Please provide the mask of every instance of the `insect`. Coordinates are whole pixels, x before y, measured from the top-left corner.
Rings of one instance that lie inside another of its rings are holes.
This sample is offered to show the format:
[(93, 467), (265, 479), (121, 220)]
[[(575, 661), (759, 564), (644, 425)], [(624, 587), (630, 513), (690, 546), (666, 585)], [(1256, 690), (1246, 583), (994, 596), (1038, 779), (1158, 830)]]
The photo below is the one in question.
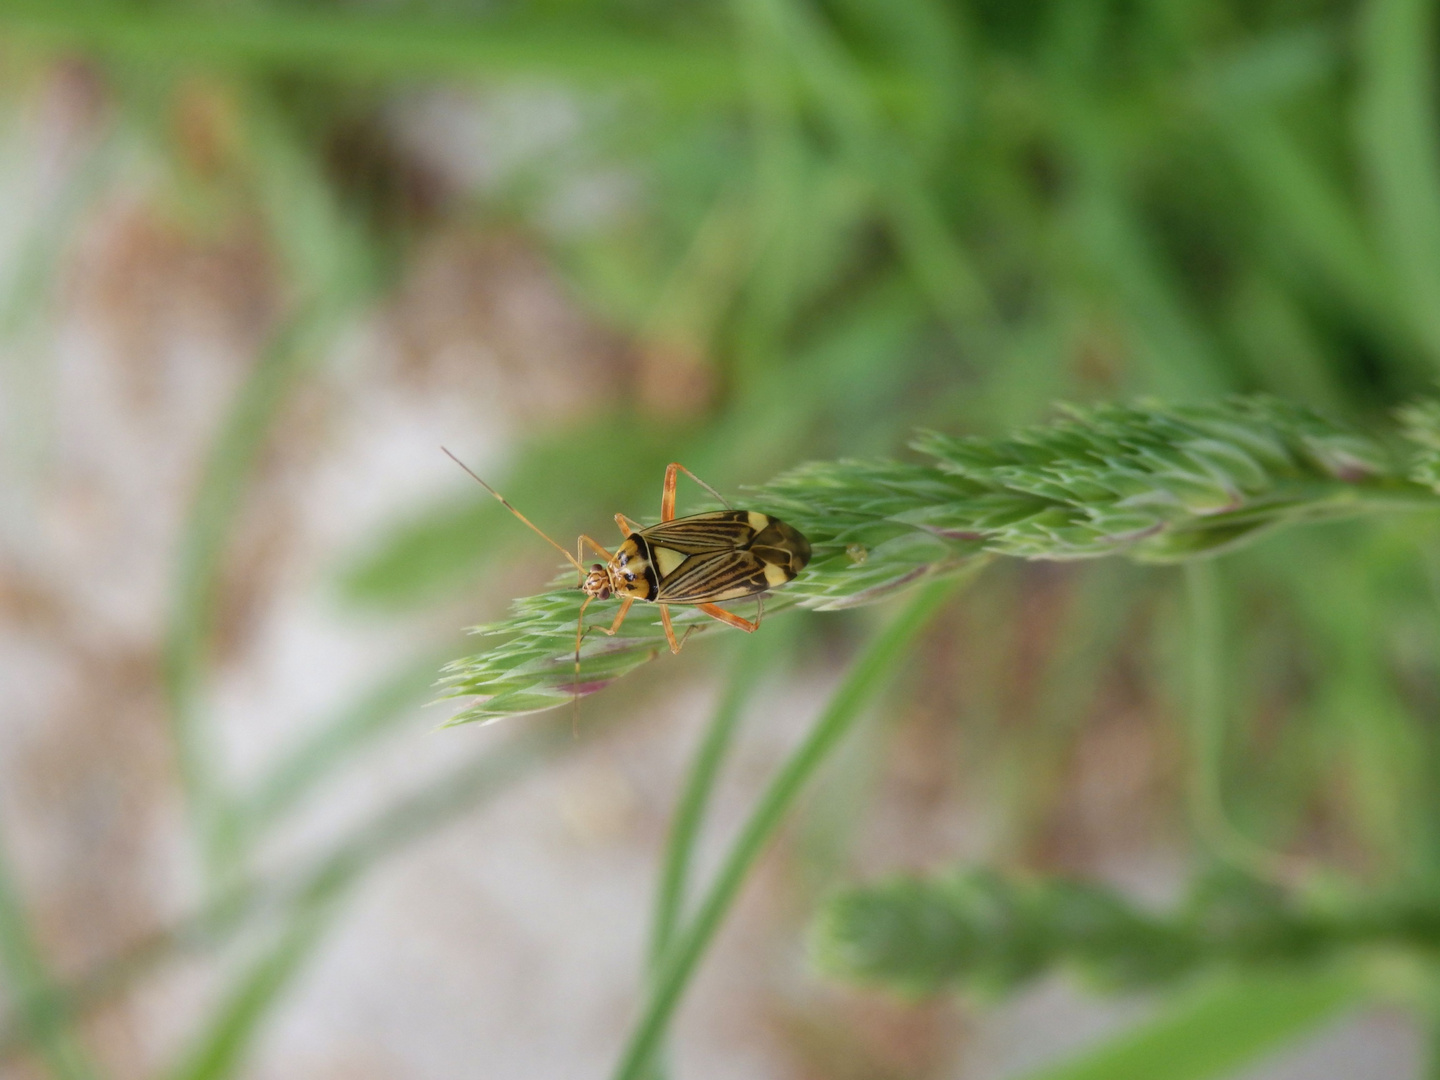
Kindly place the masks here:
[[(579, 589), (585, 593), (577, 624), (575, 661), (578, 686), (579, 652), (585, 631), (584, 614), (591, 601), (623, 598), (613, 623), (601, 631), (613, 636), (620, 628), (635, 600), (656, 603), (671, 653), (678, 653), (693, 627), (677, 640), (670, 618), (669, 605), (693, 606), (722, 623), (753, 633), (763, 617), (763, 593), (791, 581), (809, 561), (812, 548), (804, 535), (784, 522), (760, 512), (734, 509), (720, 494), (678, 462), (668, 465), (662, 491), (661, 522), (645, 528), (619, 513), (614, 518), (625, 538), (613, 554), (588, 535), (580, 535), (574, 556), (522, 515), (501, 495), (448, 451), (444, 451), (520, 520), (558, 550), (580, 573)], [(674, 514), (677, 478), (682, 471), (726, 506), (724, 510), (677, 518)], [(754, 622), (718, 606), (718, 602), (756, 595), (759, 607)], [(587, 544), (606, 561), (585, 568), (584, 550)]]

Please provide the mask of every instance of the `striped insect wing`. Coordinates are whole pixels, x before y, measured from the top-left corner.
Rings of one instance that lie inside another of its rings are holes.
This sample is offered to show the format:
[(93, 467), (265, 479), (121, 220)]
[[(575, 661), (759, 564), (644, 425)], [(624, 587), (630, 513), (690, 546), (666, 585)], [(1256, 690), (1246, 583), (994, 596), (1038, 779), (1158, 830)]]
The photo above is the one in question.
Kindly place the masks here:
[(658, 601), (681, 604), (698, 604), (739, 598), (776, 588), (793, 579), (810, 559), (810, 545), (804, 536), (787, 524), (756, 511), (729, 510), (677, 519), (642, 530), (649, 548), (652, 565), (659, 575)]
[(778, 519), (770, 518), (766, 527), (759, 531), (749, 549), (766, 564), (767, 578), (773, 588), (792, 580), (809, 562), (811, 555), (811, 547), (807, 538), (797, 530)]

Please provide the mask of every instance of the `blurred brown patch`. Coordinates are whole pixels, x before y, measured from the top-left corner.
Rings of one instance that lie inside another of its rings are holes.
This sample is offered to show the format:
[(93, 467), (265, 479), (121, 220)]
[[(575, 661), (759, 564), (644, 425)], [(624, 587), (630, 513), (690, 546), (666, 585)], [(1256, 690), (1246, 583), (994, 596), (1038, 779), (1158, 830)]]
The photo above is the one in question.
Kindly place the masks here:
[(33, 810), (32, 825), (52, 834), (41, 847), (48, 859), (40, 870), (39, 893), (45, 900), (33, 913), (50, 955), (63, 972), (76, 973), (107, 956), (118, 943), (133, 940), (156, 928), (156, 905), (163, 882), (153, 857), (156, 819), (167, 802), (173, 766), (163, 715), (156, 655), (121, 647), (109, 651), (85, 650), (74, 657), (78, 676), (37, 739), (27, 745), (23, 761), (12, 776), (16, 801)]
[[(24, 888), (37, 945), (60, 980), (75, 979), (161, 927), (177, 888), (163, 840), (173, 822), (173, 758), (164, 724), (157, 656), (121, 646), (86, 646), (72, 638), (68, 642), (74, 674), (70, 688), (6, 772), (18, 816), (27, 831)], [(140, 1045), (122, 1004), (115, 1002), (90, 1014), (83, 1028), (88, 1044), (121, 1076), (139, 1075)]]
[(641, 401), (647, 411), (663, 418), (676, 420), (703, 415), (713, 402), (717, 388), (715, 370), (698, 347), (676, 342), (654, 342), (639, 350), (636, 382), (640, 389)]
[(181, 81), (175, 90), (171, 116), (172, 138), (182, 162), (204, 180), (216, 180), (235, 160), (240, 142), (239, 111), (233, 98), (224, 85), (192, 74)]
[(67, 275), (66, 301), (101, 325), (128, 377), (123, 385), (130, 405), (137, 410), (157, 409), (167, 385), (168, 348), (177, 339), (215, 338), (242, 353), (254, 353), (266, 338), (279, 307), (268, 253), (257, 240), (259, 230), (239, 227), (207, 244), (164, 218), (148, 205), (136, 203), (114, 206), (91, 233)]
[(949, 1075), (964, 1032), (956, 1005), (949, 1000), (909, 1003), (880, 995), (840, 989), (828, 989), (807, 1009), (775, 1007), (772, 1023), (782, 1035), (794, 1062), (790, 1074), (798, 1080), (918, 1080)]
[(1046, 868), (1066, 873), (1093, 873), (1108, 861), (1174, 848), (1183, 753), (1179, 725), (1171, 722), (1122, 667), (1112, 672), (1089, 719), (1078, 728), (1062, 783), (1034, 851), (1035, 859)]
[(436, 237), (416, 252), (413, 270), (391, 309), (389, 322), (398, 345), (394, 377), (416, 389), (456, 393), (482, 400), (503, 402), (521, 420), (549, 425), (639, 396), (633, 360), (618, 339), (578, 312), (540, 256), (515, 235)]

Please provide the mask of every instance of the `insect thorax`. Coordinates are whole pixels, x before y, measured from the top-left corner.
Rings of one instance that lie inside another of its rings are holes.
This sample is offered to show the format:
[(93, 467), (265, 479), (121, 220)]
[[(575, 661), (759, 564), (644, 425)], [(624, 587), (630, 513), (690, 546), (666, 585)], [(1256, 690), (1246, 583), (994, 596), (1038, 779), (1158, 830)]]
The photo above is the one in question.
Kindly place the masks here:
[(652, 565), (650, 548), (645, 539), (637, 534), (631, 534), (618, 548), (608, 568), (612, 589), (616, 595), (642, 600), (654, 600), (658, 591), (658, 577)]

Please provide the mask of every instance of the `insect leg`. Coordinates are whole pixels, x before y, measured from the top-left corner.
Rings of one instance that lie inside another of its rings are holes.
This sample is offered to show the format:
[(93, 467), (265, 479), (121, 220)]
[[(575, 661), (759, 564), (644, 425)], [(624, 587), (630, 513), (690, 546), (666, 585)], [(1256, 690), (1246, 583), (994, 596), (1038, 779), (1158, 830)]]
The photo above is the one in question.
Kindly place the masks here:
[(628, 539), (629, 535), (640, 531), (642, 527), (637, 524), (632, 522), (622, 513), (615, 514), (615, 520), (623, 535)]
[(662, 623), (672, 654), (678, 654), (681, 647), (675, 636), (669, 613), (668, 606), (664, 604), (659, 604)]
[(577, 619), (577, 629), (574, 659), (574, 679), (572, 685), (572, 736), (578, 735), (578, 705), (580, 681), (580, 652), (584, 631), (583, 616), (592, 598), (587, 596), (581, 605)]
[(634, 601), (634, 597), (626, 597), (623, 602), (612, 625), (607, 629), (602, 627), (603, 632), (611, 636), (617, 633)]
[(714, 604), (700, 604), (696, 607), (702, 612), (722, 622), (747, 632), (753, 632), (759, 627), (759, 617), (754, 623), (738, 615)]
[(699, 478), (687, 468), (677, 462), (673, 462), (668, 465), (662, 490), (662, 505), (661, 522), (674, 520), (675, 493), (678, 472), (682, 471), (729, 509), (733, 509), (726, 499), (717, 491)]
[(693, 624), (687, 627), (685, 633), (677, 641), (672, 626), (667, 605), (660, 604), (662, 622), (672, 653), (678, 654), (691, 633), (698, 628)]
[(584, 558), (583, 552), (584, 548), (583, 545), (587, 543), (601, 556), (608, 562), (615, 558), (612, 554), (592, 538), (587, 535), (583, 534), (577, 539), (577, 553), (579, 556), (579, 561), (583, 566)]

